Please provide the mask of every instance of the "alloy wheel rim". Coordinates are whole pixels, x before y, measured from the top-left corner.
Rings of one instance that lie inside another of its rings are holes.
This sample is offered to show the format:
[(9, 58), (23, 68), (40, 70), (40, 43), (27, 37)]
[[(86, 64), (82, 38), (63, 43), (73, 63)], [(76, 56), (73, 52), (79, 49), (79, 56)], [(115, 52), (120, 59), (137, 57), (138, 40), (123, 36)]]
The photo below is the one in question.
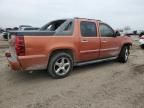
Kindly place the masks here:
[(61, 76), (67, 74), (69, 72), (70, 68), (70, 60), (69, 59), (65, 57), (63, 57), (59, 58), (55, 63), (54, 66), (54, 70), (56, 74)]
[(128, 59), (128, 54), (129, 56), (128, 51), (128, 49), (126, 49), (125, 54), (125, 61), (129, 60)]

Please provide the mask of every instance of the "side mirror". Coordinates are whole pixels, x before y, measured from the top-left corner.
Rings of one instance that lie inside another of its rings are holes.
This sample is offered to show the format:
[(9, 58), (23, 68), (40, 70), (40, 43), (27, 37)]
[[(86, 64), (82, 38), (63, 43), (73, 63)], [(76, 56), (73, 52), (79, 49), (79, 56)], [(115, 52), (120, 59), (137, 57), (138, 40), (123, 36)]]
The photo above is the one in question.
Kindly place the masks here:
[(118, 30), (117, 32), (116, 30), (114, 38), (115, 37), (120, 36), (120, 32)]

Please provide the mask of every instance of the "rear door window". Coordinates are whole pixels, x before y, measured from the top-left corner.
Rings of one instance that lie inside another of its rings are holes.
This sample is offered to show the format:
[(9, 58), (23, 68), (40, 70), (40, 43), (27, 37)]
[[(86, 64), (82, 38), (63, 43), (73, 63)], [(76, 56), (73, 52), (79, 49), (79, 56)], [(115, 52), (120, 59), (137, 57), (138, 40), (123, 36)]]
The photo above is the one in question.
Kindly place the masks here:
[(97, 35), (96, 24), (94, 22), (83, 21), (80, 23), (80, 27), (81, 35), (84, 37), (96, 37)]

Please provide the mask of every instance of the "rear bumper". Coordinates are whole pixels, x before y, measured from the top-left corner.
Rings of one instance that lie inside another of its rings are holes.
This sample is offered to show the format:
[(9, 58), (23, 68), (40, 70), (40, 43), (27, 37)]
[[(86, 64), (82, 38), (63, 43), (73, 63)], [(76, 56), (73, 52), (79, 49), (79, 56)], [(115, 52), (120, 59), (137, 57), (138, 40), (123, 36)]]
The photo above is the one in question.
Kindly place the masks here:
[(12, 57), (10, 53), (8, 52), (6, 52), (5, 55), (7, 58), (9, 65), (10, 66), (12, 70), (17, 71), (22, 71), (22, 70), (21, 66), (19, 62), (16, 58), (17, 57)]

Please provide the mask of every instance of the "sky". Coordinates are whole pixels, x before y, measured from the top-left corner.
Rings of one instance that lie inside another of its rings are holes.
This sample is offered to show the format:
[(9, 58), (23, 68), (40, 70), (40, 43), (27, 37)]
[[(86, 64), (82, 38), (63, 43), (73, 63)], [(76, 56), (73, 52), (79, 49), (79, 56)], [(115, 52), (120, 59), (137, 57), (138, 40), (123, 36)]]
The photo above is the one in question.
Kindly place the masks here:
[(98, 19), (103, 21), (110, 25), (115, 29), (120, 28), (122, 28), (126, 26), (130, 26), (133, 29), (140, 30), (144, 30), (144, 0), (0, 0), (0, 27), (13, 27), (21, 25), (31, 25), (36, 27), (40, 27), (48, 22), (52, 20), (64, 18), (71, 18), (78, 17), (87, 18)]

